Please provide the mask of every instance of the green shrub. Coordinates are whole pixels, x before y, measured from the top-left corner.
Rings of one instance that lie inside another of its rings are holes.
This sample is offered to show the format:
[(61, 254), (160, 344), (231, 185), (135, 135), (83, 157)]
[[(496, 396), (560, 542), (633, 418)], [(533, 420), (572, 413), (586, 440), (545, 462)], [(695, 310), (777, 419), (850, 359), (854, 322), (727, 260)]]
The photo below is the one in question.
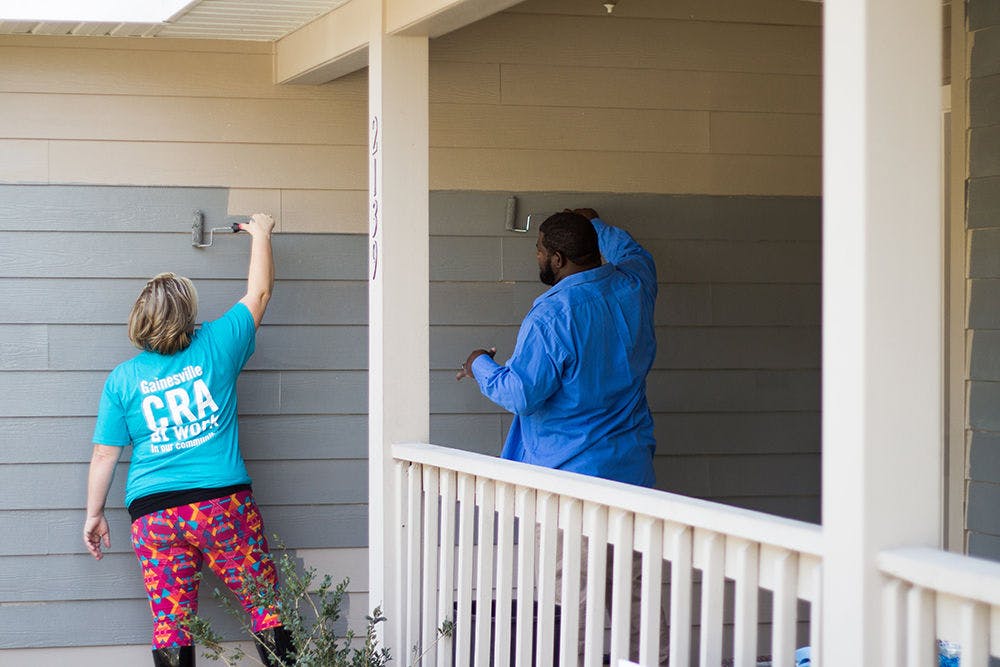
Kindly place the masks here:
[[(341, 609), (349, 579), (334, 586), (330, 575), (325, 575), (317, 588), (313, 586), (317, 576), (315, 568), (309, 567), (300, 573), (293, 558), (276, 538), (281, 554), (276, 560), (281, 584), (275, 592), (262, 577), (244, 583), (244, 593), (249, 593), (263, 605), (277, 605), (283, 626), (290, 632), (295, 651), (287, 667), (385, 667), (391, 658), (388, 648), (379, 648), (376, 627), (385, 620), (378, 607), (367, 618), (363, 644), (359, 647), (354, 646), (358, 637), (351, 628), (339, 636), (335, 627), (341, 619)], [(196, 643), (203, 648), (205, 657), (232, 666), (249, 659), (257, 664), (262, 664), (257, 655), (249, 655), (238, 646), (228, 649), (222, 645), (223, 639), (212, 627), (208, 619), (195, 615), (182, 622)], [(258, 645), (262, 645), (252, 631), (248, 614), (217, 586), (212, 594), (227, 613), (238, 621), (244, 633)]]

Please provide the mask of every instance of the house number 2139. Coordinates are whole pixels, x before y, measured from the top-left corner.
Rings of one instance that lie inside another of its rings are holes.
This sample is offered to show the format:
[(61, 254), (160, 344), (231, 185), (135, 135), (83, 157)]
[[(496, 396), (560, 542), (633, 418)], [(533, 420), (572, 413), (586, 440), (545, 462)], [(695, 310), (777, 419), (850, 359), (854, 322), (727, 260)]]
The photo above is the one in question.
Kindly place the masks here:
[(373, 116), (371, 122), (371, 139), (370, 156), (371, 170), (370, 203), (370, 239), (371, 265), (371, 279), (375, 280), (378, 274), (380, 218), (380, 198), (378, 188), (379, 178), (378, 165), (379, 137), (379, 116)]

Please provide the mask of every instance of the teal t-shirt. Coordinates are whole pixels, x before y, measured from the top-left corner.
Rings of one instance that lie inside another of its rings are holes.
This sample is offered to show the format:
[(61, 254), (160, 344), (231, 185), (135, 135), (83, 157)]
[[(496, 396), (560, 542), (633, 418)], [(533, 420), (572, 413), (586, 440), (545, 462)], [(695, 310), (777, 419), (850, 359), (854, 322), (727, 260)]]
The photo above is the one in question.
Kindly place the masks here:
[(107, 378), (101, 398), (93, 440), (96, 444), (133, 447), (126, 487), (126, 507), (136, 499), (155, 493), (200, 488), (214, 488), (251, 482), (239, 450), (236, 379), (255, 348), (255, 328), (252, 315), (244, 304), (238, 302), (219, 319), (205, 323), (195, 332), (191, 344), (184, 350), (168, 356), (146, 350), (115, 368)]

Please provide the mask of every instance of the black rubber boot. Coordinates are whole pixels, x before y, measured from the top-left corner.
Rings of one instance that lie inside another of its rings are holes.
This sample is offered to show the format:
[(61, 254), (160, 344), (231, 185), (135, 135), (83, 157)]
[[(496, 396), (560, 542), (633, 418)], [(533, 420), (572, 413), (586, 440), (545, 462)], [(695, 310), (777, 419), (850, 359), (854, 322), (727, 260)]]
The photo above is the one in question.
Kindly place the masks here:
[(155, 649), (152, 651), (154, 667), (195, 667), (195, 652), (193, 646), (183, 646), (179, 647)]
[(284, 667), (291, 664), (294, 654), (294, 647), (292, 641), (291, 633), (282, 626), (278, 626), (254, 634), (257, 638), (256, 647), (263, 663), (270, 667)]

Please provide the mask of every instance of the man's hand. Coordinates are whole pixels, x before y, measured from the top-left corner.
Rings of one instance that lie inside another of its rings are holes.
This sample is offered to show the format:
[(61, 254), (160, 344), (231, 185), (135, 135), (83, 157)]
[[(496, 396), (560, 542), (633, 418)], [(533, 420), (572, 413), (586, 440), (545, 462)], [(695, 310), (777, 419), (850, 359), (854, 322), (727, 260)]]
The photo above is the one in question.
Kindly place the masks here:
[(87, 516), (83, 530), (83, 536), (85, 545), (96, 560), (100, 560), (104, 557), (101, 548), (102, 543), (105, 548), (110, 548), (110, 533), (108, 525), (103, 512), (95, 516)]
[(495, 357), (496, 351), (496, 347), (492, 347), (488, 350), (484, 349), (477, 349), (472, 352), (460, 369), (456, 374), (456, 381), (460, 381), (467, 377), (475, 379), (472, 369), (472, 365), (476, 358), (482, 355), (488, 355), (491, 359)]
[(595, 210), (591, 208), (578, 208), (576, 209), (565, 209), (565, 211), (575, 213), (581, 215), (585, 217), (589, 220), (593, 220), (595, 218), (599, 218), (599, 214)]

